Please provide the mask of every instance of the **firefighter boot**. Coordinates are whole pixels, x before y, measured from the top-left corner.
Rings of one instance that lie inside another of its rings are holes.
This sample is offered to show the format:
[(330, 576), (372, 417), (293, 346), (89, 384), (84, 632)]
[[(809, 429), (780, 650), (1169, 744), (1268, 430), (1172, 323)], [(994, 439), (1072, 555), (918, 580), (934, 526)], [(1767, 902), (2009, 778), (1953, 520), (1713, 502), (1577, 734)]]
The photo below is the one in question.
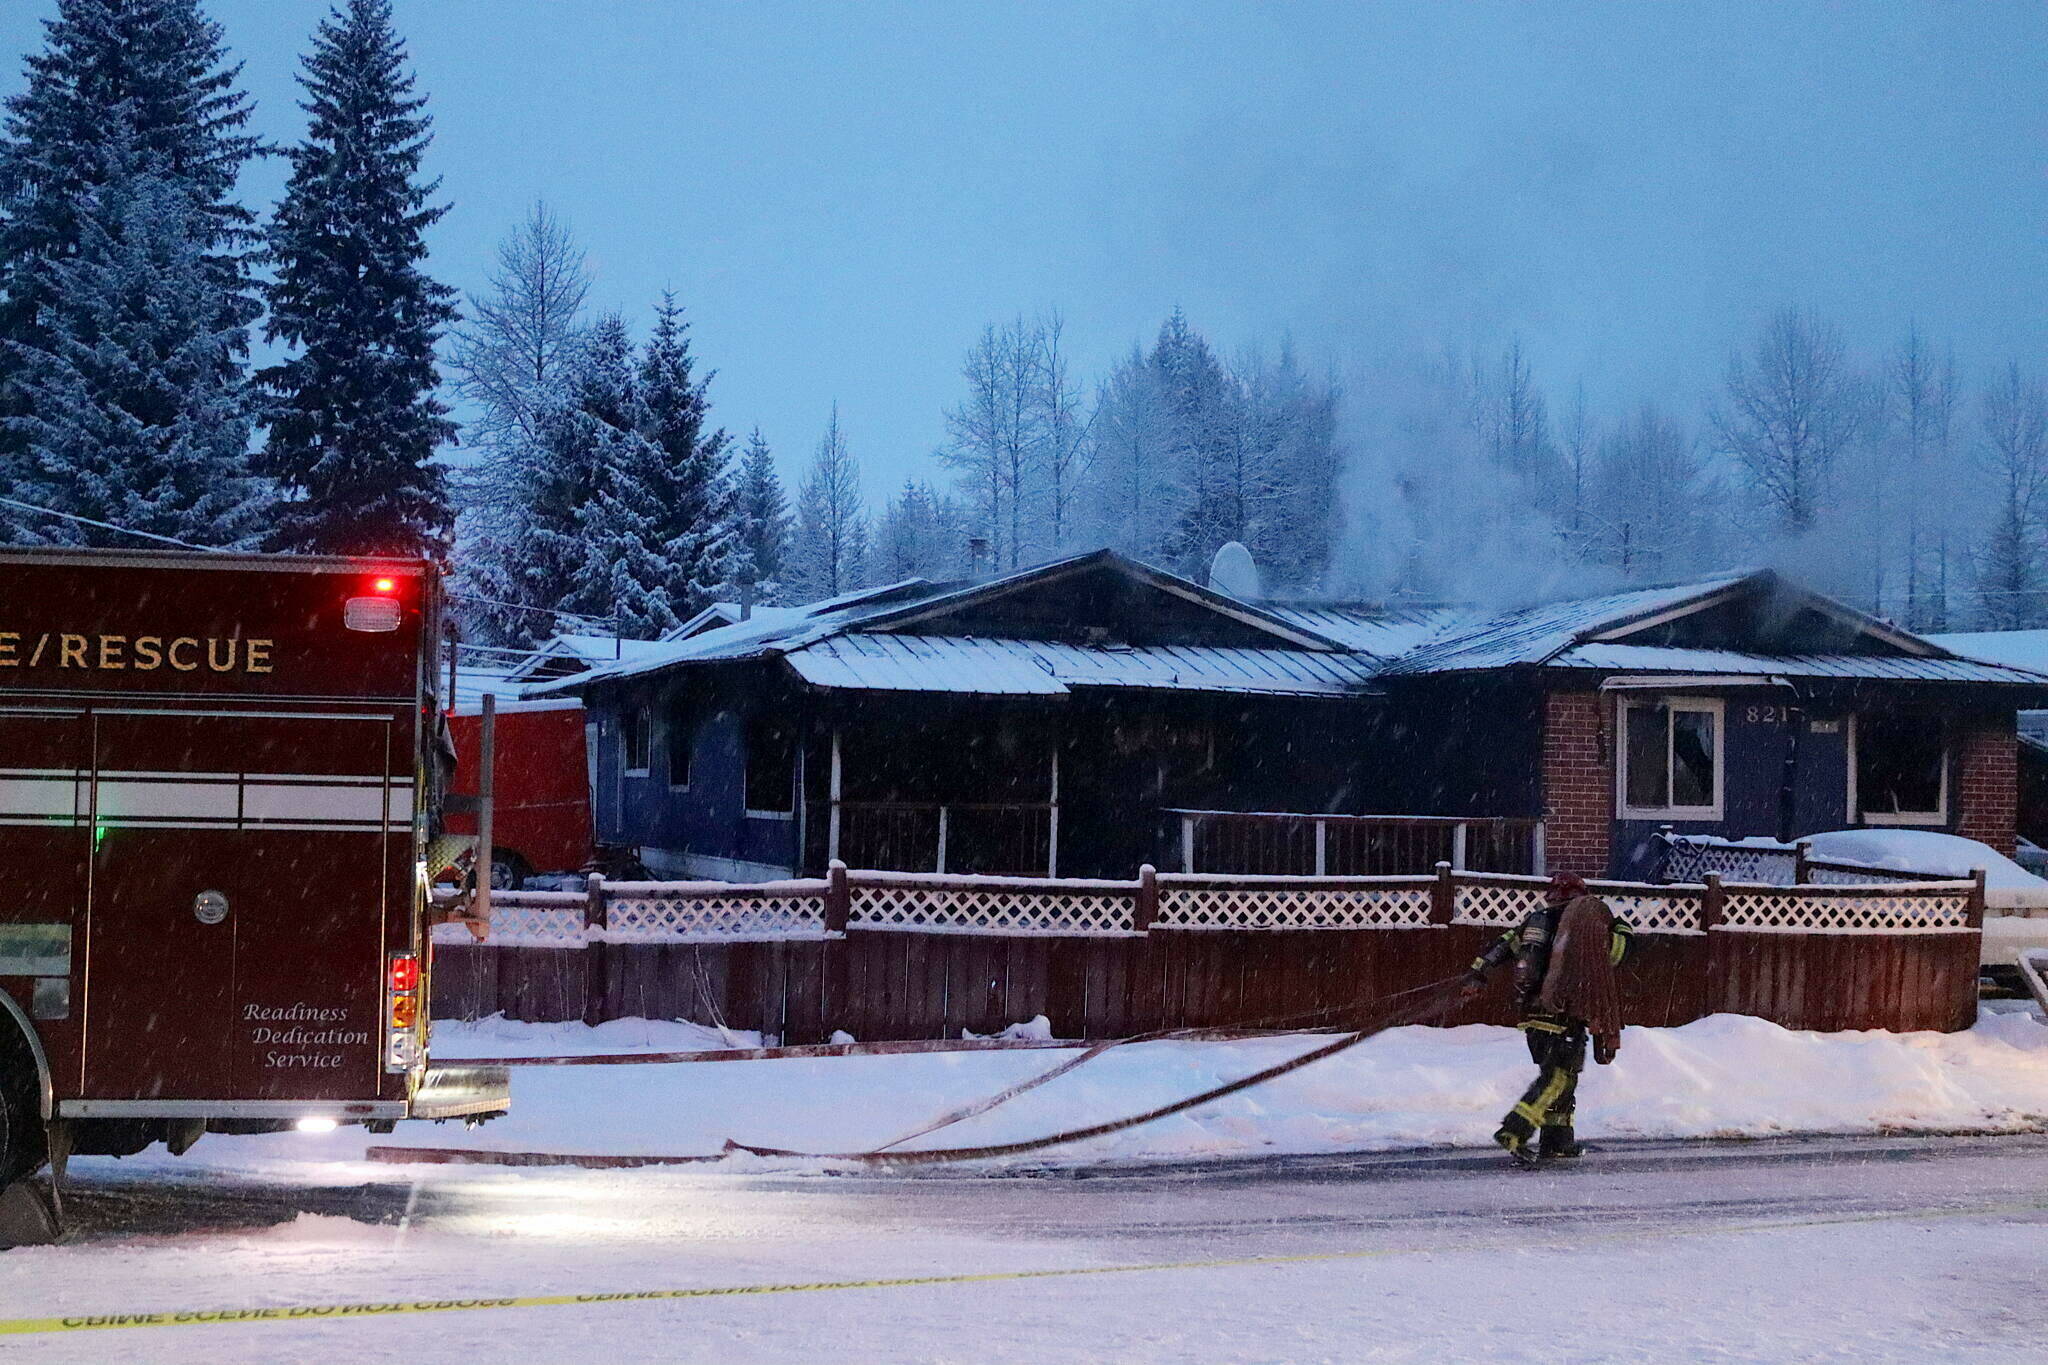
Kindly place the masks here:
[(1532, 1149), (1523, 1137), (1507, 1128), (1503, 1128), (1494, 1134), (1494, 1139), (1507, 1153), (1519, 1169), (1536, 1170), (1540, 1163), (1538, 1153)]
[(1573, 1127), (1570, 1123), (1560, 1124), (1546, 1124), (1541, 1131), (1538, 1146), (1539, 1155), (1544, 1159), (1575, 1159), (1583, 1156), (1586, 1149), (1576, 1141)]

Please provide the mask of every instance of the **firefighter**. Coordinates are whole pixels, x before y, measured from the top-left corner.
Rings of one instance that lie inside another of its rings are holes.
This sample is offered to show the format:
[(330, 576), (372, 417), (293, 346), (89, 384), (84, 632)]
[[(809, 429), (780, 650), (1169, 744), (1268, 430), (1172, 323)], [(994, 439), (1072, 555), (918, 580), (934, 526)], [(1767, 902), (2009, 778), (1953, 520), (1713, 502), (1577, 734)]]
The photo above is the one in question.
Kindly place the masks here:
[(1466, 975), (1465, 999), (1478, 997), (1492, 971), (1513, 962), (1519, 1023), (1539, 1074), (1505, 1118), (1494, 1138), (1521, 1168), (1535, 1168), (1542, 1159), (1575, 1159), (1584, 1153), (1573, 1132), (1576, 1084), (1585, 1062), (1590, 1033), (1597, 1062), (1610, 1063), (1619, 1045), (1619, 1021), (1612, 970), (1627, 956), (1633, 928), (1589, 892), (1581, 876), (1561, 871), (1546, 888), (1545, 903), (1476, 957)]

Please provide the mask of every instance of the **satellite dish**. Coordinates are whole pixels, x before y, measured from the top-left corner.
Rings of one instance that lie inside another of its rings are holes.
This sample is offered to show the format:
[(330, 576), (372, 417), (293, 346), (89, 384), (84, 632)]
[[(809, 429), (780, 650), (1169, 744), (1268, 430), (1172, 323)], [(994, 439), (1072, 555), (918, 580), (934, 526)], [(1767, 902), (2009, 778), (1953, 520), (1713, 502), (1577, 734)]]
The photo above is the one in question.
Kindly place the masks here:
[(1239, 541), (1224, 543), (1217, 551), (1210, 566), (1208, 586), (1212, 590), (1243, 600), (1255, 600), (1263, 596), (1259, 572), (1248, 548)]

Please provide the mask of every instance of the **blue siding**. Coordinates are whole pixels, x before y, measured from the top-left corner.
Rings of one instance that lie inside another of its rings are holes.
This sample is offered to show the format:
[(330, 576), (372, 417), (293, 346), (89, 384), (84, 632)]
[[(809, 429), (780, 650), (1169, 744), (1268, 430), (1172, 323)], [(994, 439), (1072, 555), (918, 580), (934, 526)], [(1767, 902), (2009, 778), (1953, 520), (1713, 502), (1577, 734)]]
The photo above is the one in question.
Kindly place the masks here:
[[(590, 708), (599, 718), (597, 825), (607, 840), (705, 857), (793, 868), (797, 859), (796, 820), (747, 816), (744, 807), (744, 739), (747, 719), (757, 707), (787, 707), (791, 699), (781, 691), (749, 686), (747, 677), (726, 675), (707, 680), (700, 676), (631, 693), (608, 691), (590, 698)], [(624, 775), (621, 714), (626, 707), (646, 704), (654, 724), (650, 770), (643, 776)], [(686, 741), (690, 748), (687, 788), (670, 784), (674, 747)], [(690, 734), (677, 734), (672, 726), (679, 715), (695, 721)]]

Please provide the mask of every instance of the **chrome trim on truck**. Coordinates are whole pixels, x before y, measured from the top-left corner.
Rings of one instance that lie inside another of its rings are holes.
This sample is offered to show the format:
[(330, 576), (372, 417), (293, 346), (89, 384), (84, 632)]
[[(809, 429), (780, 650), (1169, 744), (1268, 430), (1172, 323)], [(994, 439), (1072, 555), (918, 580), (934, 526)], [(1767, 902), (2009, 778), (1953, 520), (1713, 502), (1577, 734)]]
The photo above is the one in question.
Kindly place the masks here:
[(411, 1116), (406, 1102), (398, 1100), (329, 1101), (325, 1100), (135, 1100), (67, 1099), (58, 1103), (58, 1113), (65, 1118), (247, 1118), (284, 1119), (322, 1117), (345, 1121), (372, 1119), (401, 1119)]

